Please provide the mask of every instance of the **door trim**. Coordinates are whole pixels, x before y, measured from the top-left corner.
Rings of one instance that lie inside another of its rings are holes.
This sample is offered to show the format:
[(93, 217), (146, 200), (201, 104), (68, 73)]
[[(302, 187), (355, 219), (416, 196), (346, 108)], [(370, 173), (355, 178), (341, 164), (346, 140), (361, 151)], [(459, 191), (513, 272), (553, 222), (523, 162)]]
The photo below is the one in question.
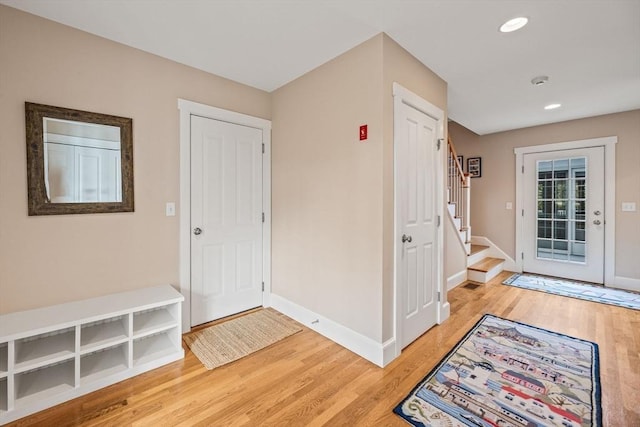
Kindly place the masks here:
[(615, 186), (615, 169), (616, 165), (615, 158), (616, 154), (615, 145), (618, 141), (617, 136), (605, 137), (523, 147), (514, 148), (516, 159), (515, 165), (516, 179), (516, 234), (515, 259), (518, 272), (523, 272), (523, 261), (522, 257), (524, 237), (524, 222), (520, 213), (524, 207), (523, 172), (525, 154), (529, 154), (574, 149), (598, 147), (604, 147), (604, 173), (605, 209), (604, 218), (606, 226), (605, 230), (604, 267), (604, 286), (614, 286), (615, 278)]
[[(407, 105), (423, 113), (437, 121), (437, 138), (442, 140), (436, 162), (438, 166), (436, 188), (437, 193), (436, 197), (437, 203), (436, 212), (441, 219), (437, 234), (438, 243), (436, 250), (438, 255), (436, 264), (437, 272), (437, 291), (441, 298), (438, 304), (437, 324), (441, 323), (449, 317), (450, 307), (446, 297), (446, 288), (443, 277), (444, 273), (443, 245), (444, 239), (443, 227), (444, 185), (444, 169), (446, 144), (444, 138), (444, 111), (394, 81), (393, 86), (394, 108), (394, 238), (393, 242), (394, 250), (393, 284), (394, 290), (394, 331), (395, 353), (391, 359), (400, 355), (402, 348), (402, 322), (401, 317), (402, 309), (400, 305), (402, 300), (399, 285), (401, 271), (398, 267), (402, 248), (397, 244), (400, 240), (401, 230), (398, 219), (398, 192), (396, 186), (398, 182), (397, 176), (397, 146), (396, 141), (400, 139), (401, 119), (399, 112), (403, 104)], [(385, 360), (383, 364), (387, 364), (390, 360)], [(385, 356), (390, 356), (385, 351)]]
[(208, 118), (219, 121), (256, 128), (262, 130), (264, 147), (262, 175), (263, 183), (263, 208), (265, 215), (263, 230), (263, 279), (264, 283), (263, 306), (270, 307), (271, 283), (271, 140), (271, 121), (178, 98), (178, 106), (180, 117), (180, 160), (179, 245), (179, 269), (180, 291), (185, 299), (182, 312), (182, 333), (190, 332), (191, 328), (191, 247), (190, 243), (191, 235), (191, 201), (190, 192), (191, 170), (190, 161), (191, 149), (190, 120), (192, 115)]

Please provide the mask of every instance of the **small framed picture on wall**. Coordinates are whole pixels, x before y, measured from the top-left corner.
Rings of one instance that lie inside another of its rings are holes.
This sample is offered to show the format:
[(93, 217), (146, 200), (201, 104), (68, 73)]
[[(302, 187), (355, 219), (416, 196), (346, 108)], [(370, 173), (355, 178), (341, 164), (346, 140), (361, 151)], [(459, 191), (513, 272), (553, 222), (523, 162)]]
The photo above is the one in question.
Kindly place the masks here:
[(469, 173), (470, 177), (473, 178), (477, 178), (481, 177), (481, 157), (471, 157), (467, 159), (467, 173)]

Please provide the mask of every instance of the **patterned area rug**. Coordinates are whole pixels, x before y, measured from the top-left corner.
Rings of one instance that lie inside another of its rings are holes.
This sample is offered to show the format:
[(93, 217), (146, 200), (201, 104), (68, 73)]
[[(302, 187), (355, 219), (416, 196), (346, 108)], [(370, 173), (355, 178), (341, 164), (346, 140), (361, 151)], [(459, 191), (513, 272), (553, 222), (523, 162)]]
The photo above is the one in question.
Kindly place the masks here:
[(264, 309), (185, 335), (183, 339), (206, 368), (210, 370), (241, 358), (262, 349), (302, 330), (296, 322), (272, 309)]
[(528, 274), (520, 274), (516, 273), (502, 283), (506, 285), (544, 292), (601, 303), (619, 306), (633, 309), (640, 310), (640, 294), (620, 290), (585, 284), (564, 279), (546, 277)]
[(481, 426), (490, 427), (525, 426), (529, 427), (542, 426), (577, 427), (602, 426), (602, 413), (600, 403), (598, 344), (486, 314), (456, 346), (393, 411), (414, 426)]

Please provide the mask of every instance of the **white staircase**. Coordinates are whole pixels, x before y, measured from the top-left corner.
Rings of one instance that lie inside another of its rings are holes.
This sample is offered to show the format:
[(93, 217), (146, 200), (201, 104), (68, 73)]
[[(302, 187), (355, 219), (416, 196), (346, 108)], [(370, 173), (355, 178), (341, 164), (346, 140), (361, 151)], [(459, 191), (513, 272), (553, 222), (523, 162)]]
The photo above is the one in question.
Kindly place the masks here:
[(470, 207), (470, 179), (469, 174), (465, 174), (460, 163), (454, 145), (449, 137), (448, 142), (448, 173), (447, 180), (448, 212), (467, 255), (467, 280), (481, 283), (485, 283), (491, 280), (503, 270), (505, 259), (490, 256), (492, 251), (489, 246), (471, 244)]
[(461, 165), (458, 160), (456, 151), (450, 138), (448, 140), (448, 157), (447, 186), (448, 208), (449, 214), (453, 221), (461, 242), (465, 248), (467, 255), (470, 255), (471, 245), (470, 208), (470, 179), (469, 174), (464, 173)]
[(456, 207), (454, 203), (449, 203), (448, 208), (449, 214), (453, 222), (455, 227), (458, 232), (458, 236), (465, 249), (468, 256), (471, 252), (471, 242), (470, 227), (463, 227), (462, 222), (462, 218), (456, 217), (455, 212)]
[(467, 258), (467, 280), (479, 283), (486, 283), (502, 272), (505, 261), (504, 259), (487, 256), (490, 250), (490, 246), (485, 246), (472, 244), (470, 253)]

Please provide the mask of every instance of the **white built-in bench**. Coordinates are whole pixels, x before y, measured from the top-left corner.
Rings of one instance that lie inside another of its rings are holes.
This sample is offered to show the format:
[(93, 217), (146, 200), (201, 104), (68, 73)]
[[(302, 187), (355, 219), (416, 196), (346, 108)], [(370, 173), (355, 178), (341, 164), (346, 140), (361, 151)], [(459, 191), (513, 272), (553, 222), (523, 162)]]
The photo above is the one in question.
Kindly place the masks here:
[(0, 315), (0, 424), (6, 423), (185, 357), (181, 342), (181, 304), (185, 297), (168, 285), (126, 292), (26, 311)]

